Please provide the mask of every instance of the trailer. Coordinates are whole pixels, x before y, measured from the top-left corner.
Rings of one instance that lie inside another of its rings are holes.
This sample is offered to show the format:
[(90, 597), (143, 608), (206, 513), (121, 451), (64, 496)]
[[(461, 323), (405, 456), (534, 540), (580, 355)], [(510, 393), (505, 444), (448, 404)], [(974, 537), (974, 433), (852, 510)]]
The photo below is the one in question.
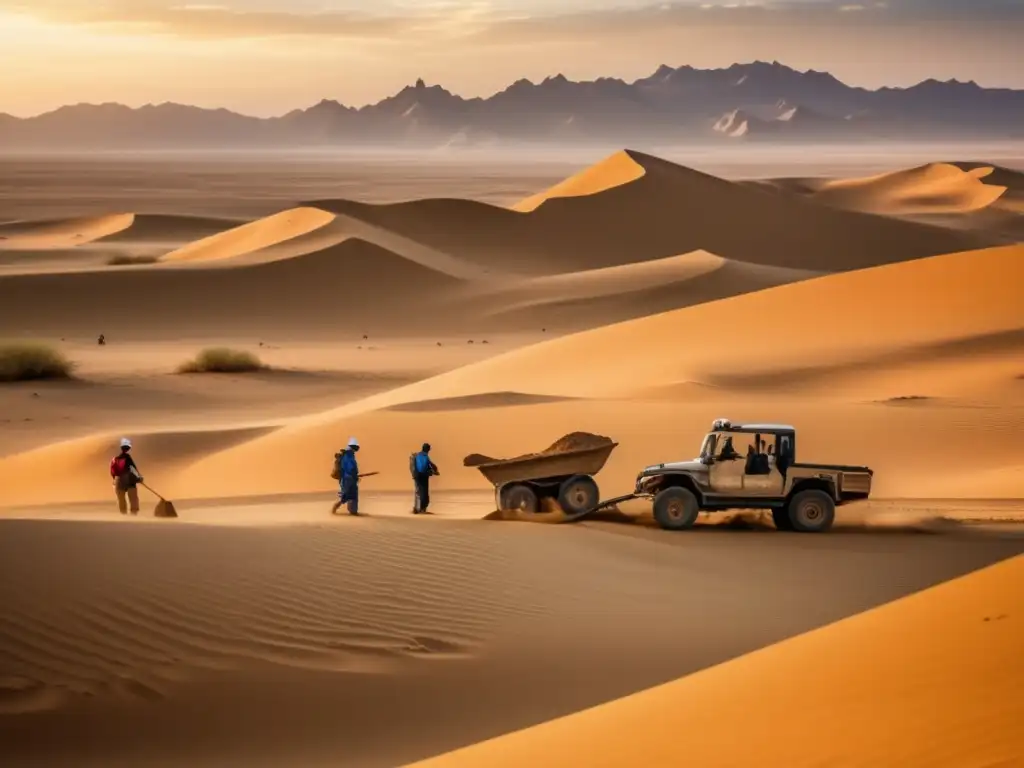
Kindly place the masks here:
[(494, 487), (496, 508), (500, 510), (514, 510), (529, 514), (537, 514), (544, 509), (544, 499), (554, 499), (568, 518), (576, 520), (610, 504), (613, 500), (604, 503), (600, 502), (600, 491), (594, 477), (604, 466), (618, 443), (610, 442), (602, 445), (575, 450), (539, 454), (513, 459), (488, 461), (475, 466)]

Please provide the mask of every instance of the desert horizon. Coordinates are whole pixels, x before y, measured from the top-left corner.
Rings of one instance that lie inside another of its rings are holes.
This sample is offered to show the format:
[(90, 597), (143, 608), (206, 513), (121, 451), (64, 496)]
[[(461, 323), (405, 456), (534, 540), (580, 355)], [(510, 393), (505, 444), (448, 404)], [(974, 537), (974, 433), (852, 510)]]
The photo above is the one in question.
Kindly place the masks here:
[(1007, 5), (782, 3), (773, 8), (518, 1), (427, 9), (355, 1), (329, 11), (275, 0), (173, 8), (159, 1), (81, 10), (49, 0), (32, 7), (0, 3), (0, 31), (31, 76), (11, 81), (0, 104), (0, 759), (11, 766), (326, 766), (430, 768), (857, 765), (953, 768), (1024, 764), (1024, 367), (1024, 87), (1007, 74), (1020, 13)]

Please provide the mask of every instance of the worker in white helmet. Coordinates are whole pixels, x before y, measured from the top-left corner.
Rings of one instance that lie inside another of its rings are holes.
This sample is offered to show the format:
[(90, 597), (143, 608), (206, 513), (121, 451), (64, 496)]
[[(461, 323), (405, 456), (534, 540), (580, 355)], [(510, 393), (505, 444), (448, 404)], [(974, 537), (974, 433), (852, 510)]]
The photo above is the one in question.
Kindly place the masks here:
[(356, 454), (360, 447), (356, 437), (351, 437), (348, 442), (347, 447), (335, 456), (337, 474), (339, 481), (338, 501), (332, 506), (332, 514), (336, 514), (342, 505), (345, 504), (350, 515), (358, 516), (358, 489), (359, 475)]
[(120, 513), (127, 514), (129, 510), (129, 501), (131, 515), (137, 515), (139, 511), (139, 499), (137, 486), (143, 479), (130, 453), (132, 446), (131, 440), (123, 437), (120, 442), (120, 452), (110, 461), (110, 473), (116, 496)]

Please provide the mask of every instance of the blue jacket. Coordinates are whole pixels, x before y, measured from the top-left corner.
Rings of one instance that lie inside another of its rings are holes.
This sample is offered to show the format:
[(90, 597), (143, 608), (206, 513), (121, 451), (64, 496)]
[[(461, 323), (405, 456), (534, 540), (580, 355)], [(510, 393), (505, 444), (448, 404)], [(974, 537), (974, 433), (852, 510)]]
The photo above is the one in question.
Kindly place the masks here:
[(358, 474), (358, 464), (356, 459), (355, 452), (350, 449), (347, 449), (341, 453), (340, 461), (339, 474), (342, 479), (352, 480), (357, 478)]
[(434, 466), (426, 452), (421, 451), (416, 454), (414, 464), (416, 473), (420, 475), (427, 476), (434, 474)]

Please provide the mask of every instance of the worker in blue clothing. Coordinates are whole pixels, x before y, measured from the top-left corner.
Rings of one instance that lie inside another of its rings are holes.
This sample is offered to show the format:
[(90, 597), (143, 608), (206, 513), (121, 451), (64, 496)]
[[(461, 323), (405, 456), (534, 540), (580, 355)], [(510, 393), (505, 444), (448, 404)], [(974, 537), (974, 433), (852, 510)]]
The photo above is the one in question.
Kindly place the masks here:
[(439, 470), (429, 457), (431, 447), (429, 443), (424, 443), (420, 452), (413, 455), (411, 463), (412, 476), (414, 481), (415, 491), (413, 514), (427, 514), (430, 499), (429, 494), (429, 482), (431, 477), (439, 474)]
[(332, 514), (336, 514), (342, 505), (345, 504), (350, 515), (359, 516), (358, 505), (358, 485), (360, 476), (356, 456), (360, 446), (356, 438), (350, 437), (346, 449), (337, 454), (335, 458), (339, 485), (338, 501), (332, 506)]

